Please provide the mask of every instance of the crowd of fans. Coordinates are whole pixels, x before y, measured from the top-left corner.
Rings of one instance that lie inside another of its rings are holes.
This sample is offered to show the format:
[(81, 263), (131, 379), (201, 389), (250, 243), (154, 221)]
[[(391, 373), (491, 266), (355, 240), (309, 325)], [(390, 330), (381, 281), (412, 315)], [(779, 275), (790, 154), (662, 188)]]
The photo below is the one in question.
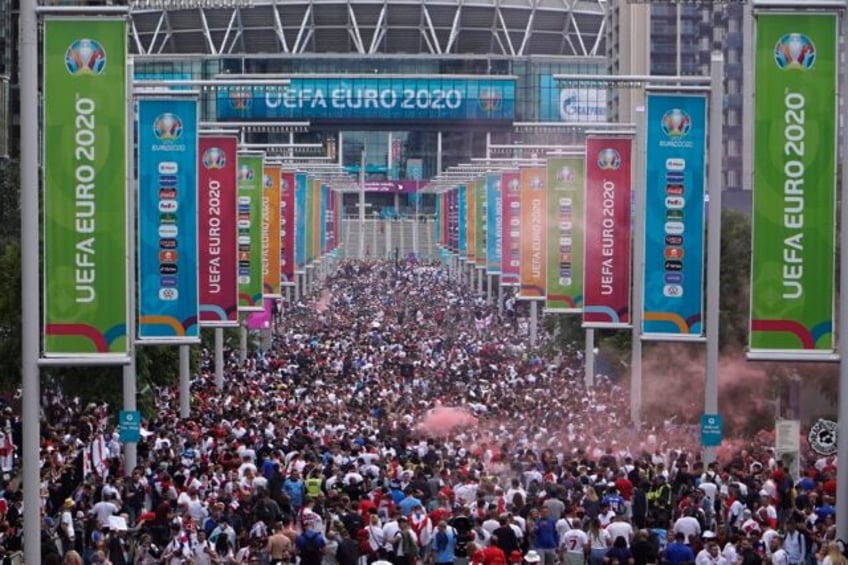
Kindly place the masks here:
[[(650, 563), (710, 565), (846, 565), (834, 526), (836, 458), (811, 459), (800, 477), (792, 477), (766, 446), (753, 442), (724, 461), (703, 465), (692, 437), (666, 429), (632, 430), (625, 391), (603, 375), (586, 388), (581, 355), (529, 350), (525, 321), (510, 308), (500, 310), (437, 266), (408, 262), (342, 262), (319, 294), (284, 308), (270, 347), (239, 362), (239, 351), (227, 351), (224, 390), (214, 387), (213, 353), (205, 351), (191, 385), (191, 418), (179, 419), (176, 389), (158, 391), (157, 413), (144, 421), (136, 468), (124, 472), (114, 417), (105, 404), (88, 404), (50, 390), (43, 400), (42, 557), (43, 563), (190, 564), (416, 565), (538, 563), (545, 565), (644, 565)], [(16, 480), (11, 476), (0, 489), (0, 565), (22, 547), (22, 497)], [(13, 436), (20, 422), (9, 409), (0, 423)]]

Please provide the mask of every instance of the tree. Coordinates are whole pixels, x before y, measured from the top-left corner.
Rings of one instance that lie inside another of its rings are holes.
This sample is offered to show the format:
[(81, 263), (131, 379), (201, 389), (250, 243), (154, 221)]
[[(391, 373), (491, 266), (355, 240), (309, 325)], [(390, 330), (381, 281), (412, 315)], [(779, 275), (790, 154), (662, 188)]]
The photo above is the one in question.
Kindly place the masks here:
[(742, 350), (747, 345), (751, 255), (751, 222), (749, 217), (737, 211), (724, 210), (722, 216), (720, 289), (719, 335), (720, 347), (723, 350)]

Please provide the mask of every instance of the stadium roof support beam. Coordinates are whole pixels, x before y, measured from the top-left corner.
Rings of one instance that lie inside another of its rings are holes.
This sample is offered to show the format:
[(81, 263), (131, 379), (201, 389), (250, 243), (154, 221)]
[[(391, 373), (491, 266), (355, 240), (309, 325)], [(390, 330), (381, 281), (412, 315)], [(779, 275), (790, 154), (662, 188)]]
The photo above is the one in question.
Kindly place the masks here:
[(236, 24), (237, 12), (234, 8), (230, 18), (223, 38), (220, 45), (219, 52), (223, 52), (226, 46), (230, 36), (234, 28), (235, 22)]
[(524, 55), (525, 49), (529, 39), (532, 35), (533, 31), (532, 31), (539, 0), (531, 0), (532, 6), (524, 32), (522, 42), (517, 55), (522, 56)]
[(377, 20), (368, 51), (369, 54), (376, 54), (381, 42), (386, 33), (387, 27), (385, 23), (386, 21), (386, 16), (388, 8), (388, 0), (386, 0), (382, 6)]
[(273, 1), (272, 8), (274, 19), (274, 29), (281, 46), (283, 52), (287, 54), (291, 52), (288, 45), (277, 5), (277, 0)]
[(579, 42), (581, 49), (580, 55), (584, 56), (588, 56), (588, 52), (580, 29), (577, 21), (574, 14), (574, 11), (579, 0), (571, 0), (571, 4), (568, 8), (568, 14), (574, 28), (577, 33), (578, 42)]
[[(578, 51), (572, 41), (570, 35), (572, 23), (572, 17), (567, 17), (565, 20), (565, 25), (562, 32), (562, 43), (563, 47), (567, 44), (573, 55), (577, 55)], [(568, 0), (562, 0), (563, 5), (567, 10), (569, 7)], [(561, 49), (562, 52), (565, 49)]]
[(422, 29), (426, 41), (430, 49), (431, 54), (442, 54), (443, 52), (436, 32), (426, 4), (426, 0), (421, 0), (422, 13), (427, 23), (427, 28), (431, 36), (432, 41), (429, 39)]
[(366, 52), (357, 20), (352, 5), (348, 0), (347, 6), (348, 20), (348, 33), (352, 40), (359, 54), (365, 54)]
[(447, 44), (444, 50), (444, 53), (450, 53), (459, 34), (461, 26), (461, 16), (463, 4), (463, 0), (459, 0), (452, 23), (452, 24)]
[(207, 42), (207, 45), (209, 49), (211, 54), (215, 55), (219, 54), (214, 45), (205, 12), (202, 7), (198, 7), (200, 18), (202, 25), (203, 34)]
[[(307, 31), (308, 23), (312, 17), (312, 4), (311, 2), (307, 4), (307, 8), (304, 13), (292, 50), (293, 53), (298, 54), (302, 53), (309, 38), (310, 34), (307, 32), (305, 39), (303, 34)], [(303, 45), (300, 44), (303, 39)]]
[(160, 12), (158, 21), (150, 41), (145, 51), (142, 52), (145, 54), (152, 54), (162, 28), (165, 24), (165, 21), (167, 17), (167, 11)]
[(592, 56), (597, 56), (598, 51), (600, 47), (605, 34), (605, 28), (607, 24), (607, 20), (609, 16), (608, 8), (602, 5), (604, 12), (604, 16), (601, 20), (598, 31), (595, 38), (595, 41), (592, 48), (591, 53)]
[[(163, 12), (164, 16), (164, 21), (166, 33), (157, 51), (157, 54), (162, 54), (165, 48), (168, 44), (172, 37), (172, 30), (171, 26), (170, 19), (168, 12)], [(151, 49), (155, 46), (151, 43)]]
[(141, 55), (145, 53), (145, 51), (134, 19), (130, 18), (130, 31), (131, 35), (136, 47), (137, 53)]
[[(494, 44), (497, 43), (497, 45), (500, 49), (501, 54), (506, 54), (506, 49), (500, 37), (500, 30), (498, 26), (499, 20), (498, 16), (499, 12), (499, 9), (494, 11), (491, 26), (492, 41), (490, 43), (490, 51), (495, 52)], [(501, 0), (497, 0), (498, 6)]]
[[(502, 13), (499, 1), (495, 7), (495, 11), (506, 38), (507, 45), (509, 48), (509, 55), (515, 56), (516, 52), (510, 36), (508, 26), (507, 26)], [(532, 23), (532, 15), (530, 21)], [(500, 46), (503, 48), (503, 45)]]

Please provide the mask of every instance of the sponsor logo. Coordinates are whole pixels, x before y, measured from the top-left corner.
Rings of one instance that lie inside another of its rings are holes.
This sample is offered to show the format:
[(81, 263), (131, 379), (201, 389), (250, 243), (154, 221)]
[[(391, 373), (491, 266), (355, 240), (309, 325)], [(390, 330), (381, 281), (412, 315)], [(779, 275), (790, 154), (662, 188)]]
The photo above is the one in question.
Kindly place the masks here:
[(177, 274), (178, 270), (178, 265), (171, 263), (165, 264), (159, 264), (159, 275), (173, 275)]
[(211, 147), (205, 150), (202, 159), (203, 166), (207, 169), (221, 169), (225, 167), (226, 163), (226, 157), (225, 153), (221, 148), (215, 147)]
[(681, 271), (683, 266), (682, 261), (674, 260), (666, 260), (664, 263), (664, 269), (667, 271)]
[(176, 287), (178, 283), (178, 280), (176, 276), (171, 276), (168, 275), (164, 276), (160, 276), (160, 287)]
[(667, 196), (665, 200), (665, 206), (670, 209), (677, 209), (675, 210), (683, 209), (685, 205), (685, 199), (681, 196)]
[(687, 136), (690, 132), (692, 128), (692, 123), (691, 118), (684, 110), (677, 108), (673, 108), (665, 113), (661, 120), (661, 130), (665, 136), (675, 138), (682, 138)]
[(178, 259), (178, 255), (177, 251), (173, 250), (164, 250), (159, 252), (159, 263), (176, 263)]
[(159, 193), (159, 199), (164, 200), (169, 200), (176, 199), (177, 195), (176, 189), (172, 188), (160, 188)]
[(682, 284), (683, 280), (683, 274), (679, 272), (667, 272), (664, 276), (664, 282), (667, 284)]
[(161, 175), (176, 175), (178, 172), (178, 163), (170, 161), (166, 161), (164, 162), (160, 162), (158, 166), (158, 173)]
[(249, 251), (240, 251), (239, 254), (238, 259), (240, 262), (244, 262), (248, 265), (250, 260), (250, 255)]
[(249, 246), (250, 244), (250, 236), (240, 235), (238, 238), (238, 244), (241, 245), (245, 245)]
[(159, 288), (159, 299), (166, 301), (174, 301), (178, 299), (178, 288)]
[(155, 119), (153, 125), (154, 135), (157, 140), (167, 143), (175, 141), (179, 139), (183, 132), (183, 123), (178, 115), (171, 113), (163, 113)]
[(178, 177), (175, 175), (160, 175), (158, 178), (158, 184), (162, 187), (175, 187), (178, 183)]
[(672, 220), (679, 221), (683, 221), (684, 215), (681, 210), (666, 210), (666, 220), (670, 221)]
[(805, 71), (812, 68), (816, 59), (816, 50), (815, 46), (809, 37), (803, 34), (797, 33), (790, 33), (782, 36), (777, 42), (775, 46), (774, 53), (775, 62), (780, 69), (785, 70), (800, 70)]
[(668, 284), (670, 285), (664, 285), (663, 290), (663, 294), (665, 297), (674, 298), (683, 297), (683, 287), (679, 285)]
[(171, 213), (176, 212), (178, 208), (178, 204), (176, 200), (163, 200), (158, 202), (158, 208), (159, 212), (167, 213)]
[(251, 225), (249, 220), (240, 219), (239, 221), (238, 219), (238, 228), (244, 230), (249, 230), (250, 226)]
[(75, 76), (86, 75), (100, 75), (105, 68), (107, 61), (107, 56), (105, 51), (98, 41), (86, 38), (82, 38), (72, 42), (66, 51), (65, 58), (65, 65), (66, 69), (70, 74)]
[(520, 182), (518, 179), (514, 178), (509, 181), (508, 186), (508, 191), (511, 192), (518, 192), (520, 189)]
[(246, 275), (239, 275), (238, 280), (238, 284), (242, 285), (249, 284), (250, 282), (250, 276)]
[(683, 185), (677, 184), (667, 184), (666, 187), (666, 194), (672, 196), (682, 196), (685, 190)]
[(808, 434), (808, 441), (812, 450), (820, 455), (827, 456), (832, 455), (837, 453), (837, 446), (838, 424), (831, 420), (823, 419), (819, 419), (812, 426)]
[(264, 188), (269, 189), (272, 187), (272, 179), (270, 175), (263, 175), (263, 184)]
[(665, 244), (671, 246), (678, 246), (683, 244), (683, 237), (679, 235), (665, 235)]
[(666, 169), (669, 171), (684, 171), (686, 164), (685, 159), (681, 158), (668, 158), (666, 161)]
[(160, 224), (175, 224), (177, 220), (177, 216), (173, 213), (161, 213), (159, 218)]
[(238, 198), (238, 203), (240, 206), (245, 205), (249, 206), (251, 202), (251, 198), (248, 196), (241, 196), (239, 197)]
[(619, 169), (622, 163), (622, 159), (620, 154), (615, 148), (605, 148), (598, 153), (597, 160), (598, 167), (602, 170), (615, 170)]
[(671, 171), (666, 173), (666, 182), (672, 184), (670, 183), (677, 184), (683, 184), (685, 180), (685, 176), (684, 173), (678, 172), (673, 172)]
[(684, 251), (682, 247), (666, 247), (664, 250), (664, 256), (666, 260), (682, 260), (684, 256)]
[(684, 233), (684, 223), (677, 221), (670, 221), (665, 223), (664, 230), (666, 234), (673, 235), (680, 235)]
[(173, 238), (159, 238), (159, 245), (160, 249), (176, 249), (178, 243), (177, 239)]
[(177, 237), (178, 233), (178, 227), (174, 224), (164, 224), (158, 226), (158, 234), (160, 238), (173, 238)]

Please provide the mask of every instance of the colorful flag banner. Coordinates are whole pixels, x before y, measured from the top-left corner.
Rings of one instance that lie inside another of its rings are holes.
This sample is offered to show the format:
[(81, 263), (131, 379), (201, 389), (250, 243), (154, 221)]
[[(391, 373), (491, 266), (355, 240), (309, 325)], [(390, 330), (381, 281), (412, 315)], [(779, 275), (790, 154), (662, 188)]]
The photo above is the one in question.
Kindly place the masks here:
[(259, 153), (242, 152), (238, 153), (238, 202), (237, 217), (238, 253), (239, 312), (263, 311), (263, 277), (262, 202), (264, 159), (264, 154)]
[(307, 258), (307, 232), (306, 228), (307, 218), (307, 192), (308, 178), (305, 173), (296, 173), (295, 179), (295, 274), (304, 274)]
[(546, 221), (547, 243), (547, 264), (546, 311), (560, 313), (574, 313), (582, 311), (583, 277), (584, 211), (583, 203), (584, 183), (584, 155), (576, 156), (550, 157), (547, 162), (547, 216)]
[(647, 97), (647, 152), (644, 238), (645, 246), (643, 307), (644, 311), (642, 333), (645, 338), (673, 341), (700, 339), (703, 331), (704, 209), (706, 129), (706, 95), (663, 94), (649, 93)]
[(486, 178), (485, 176), (475, 180), (475, 246), (476, 268), (483, 269), (487, 268), (487, 200)]
[(279, 166), (265, 166), (263, 178), (262, 207), (262, 241), (263, 294), (267, 298), (281, 298), (280, 247), (280, 237), (281, 221), (280, 217), (281, 171)]
[(280, 220), (280, 260), (281, 282), (283, 286), (292, 286), (294, 282), (294, 272), (295, 262), (294, 258), (295, 242), (295, 175), (292, 171), (282, 172), (281, 179)]
[(624, 328), (630, 326), (631, 240), (631, 154), (632, 140), (620, 137), (588, 137), (586, 143), (586, 169), (584, 249), (584, 293), (583, 326), (596, 328)]
[(750, 353), (762, 358), (807, 360), (832, 355), (835, 345), (833, 334), (835, 235), (835, 197), (838, 109), (837, 75), (838, 63), (837, 15), (832, 13), (761, 13), (756, 18), (754, 133), (754, 171)]
[(499, 275), (501, 271), (503, 240), (503, 211), (500, 174), (488, 174), (486, 178), (486, 221), (487, 225), (486, 234), (486, 261), (487, 273), (493, 275)]
[(546, 209), (547, 205), (546, 184), (546, 167), (522, 167), (520, 171), (520, 264), (519, 268), (520, 282), (519, 299), (545, 300), (546, 292)]
[(198, 108), (196, 100), (187, 98), (171, 99), (139, 99), (137, 129), (138, 151), (138, 339), (182, 343), (197, 343), (199, 336), (198, 313), (199, 302), (198, 289), (197, 189), (198, 135)]
[(198, 244), (199, 310), (201, 327), (238, 326), (237, 235), (236, 219), (237, 201), (236, 185), (237, 165), (237, 141), (236, 137), (201, 136), (199, 141)]
[(457, 192), (457, 246), (460, 259), (466, 259), (468, 251), (467, 240), (467, 190), (466, 185), (459, 185)]
[(58, 358), (95, 358), (123, 363), (128, 360), (127, 326), (129, 318), (127, 279), (127, 131), (126, 20), (122, 18), (49, 18), (44, 20), (43, 73), (43, 116), (44, 244), (43, 248), (44, 356)]
[(503, 172), (501, 176), (502, 198), (502, 237), (503, 241), (500, 282), (501, 286), (518, 286), (520, 282), (521, 238), (521, 184), (519, 171)]
[(468, 182), (465, 188), (466, 200), (466, 238), (467, 254), (466, 259), (469, 264), (474, 265), (478, 262), (476, 253), (477, 249), (477, 202), (478, 198), (477, 191), (478, 184), (476, 179)]

